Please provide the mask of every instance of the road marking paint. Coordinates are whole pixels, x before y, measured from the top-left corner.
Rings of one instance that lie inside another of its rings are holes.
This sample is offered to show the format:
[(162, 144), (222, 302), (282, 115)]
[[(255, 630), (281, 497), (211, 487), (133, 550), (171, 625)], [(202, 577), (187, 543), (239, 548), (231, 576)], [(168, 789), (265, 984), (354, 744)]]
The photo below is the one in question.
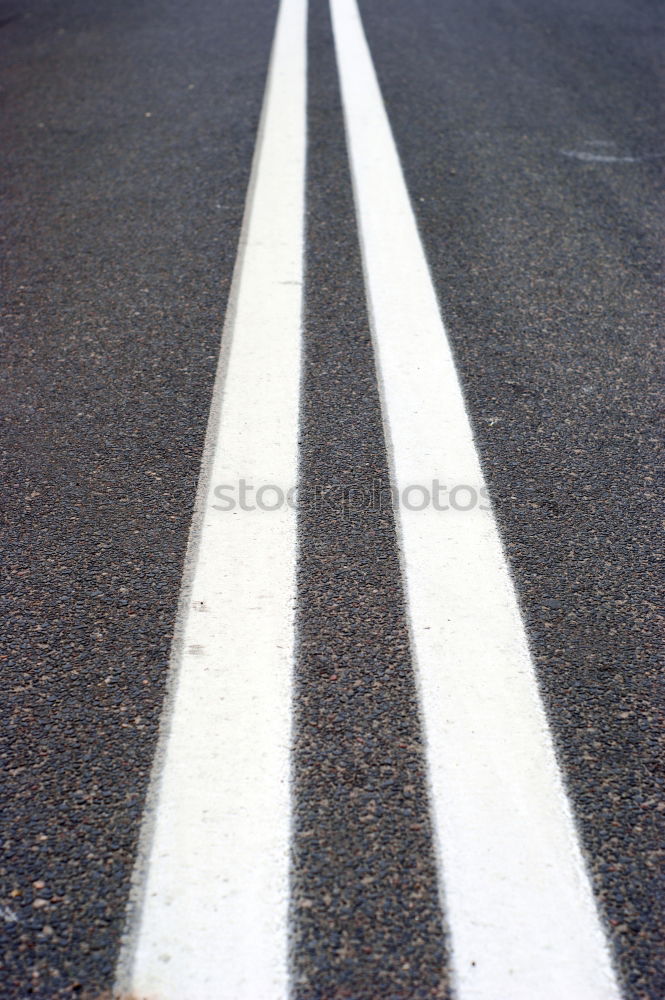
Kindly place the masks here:
[(267, 518), (261, 510), (241, 510), (222, 516), (213, 509), (215, 484), (240, 481), (296, 482), (302, 301), (306, 124), (306, 0), (281, 0), (262, 115), (215, 386), (204, 459), (181, 596), (181, 612), (172, 659), (173, 692), (165, 710), (131, 902), (129, 929), (118, 965), (116, 991), (168, 1000), (282, 1000), (288, 996), (288, 913), (290, 837), (290, 763), (296, 543), (295, 513), (287, 504)]
[[(426, 737), (432, 801), (443, 896), (450, 930), (457, 995), (465, 1000), (615, 1000), (619, 993), (556, 760), (512, 583), (493, 516), (478, 508), (468, 511), (410, 511), (402, 506), (396, 511), (412, 637)], [(411, 482), (467, 483), (480, 489), (483, 479), (458, 379), (355, 0), (330, 0), (374, 344), (393, 479), (400, 492)]]
[(571, 150), (560, 150), (561, 154), (569, 158), (577, 159), (583, 162), (614, 163), (639, 163), (649, 160), (665, 158), (665, 153), (650, 154), (646, 154), (638, 156), (626, 155), (615, 155), (596, 153), (583, 150), (579, 151)]

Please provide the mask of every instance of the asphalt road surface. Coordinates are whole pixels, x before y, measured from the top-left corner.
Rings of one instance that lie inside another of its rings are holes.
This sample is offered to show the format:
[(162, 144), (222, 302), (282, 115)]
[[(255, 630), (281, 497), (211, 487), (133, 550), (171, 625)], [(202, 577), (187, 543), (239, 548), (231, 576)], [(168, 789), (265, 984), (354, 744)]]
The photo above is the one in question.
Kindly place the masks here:
[[(665, 8), (655, 0), (359, 0), (368, 51), (362, 48), (352, 0), (294, 1), (252, 0), (0, 0), (3, 178), (2, 462), (3, 528), (0, 922), (0, 998), (198, 1000), (661, 1000), (665, 995), (665, 824), (659, 483), (665, 210)], [(267, 509), (298, 484), (298, 502)], [(445, 501), (435, 507), (433, 477), (445, 484)]]

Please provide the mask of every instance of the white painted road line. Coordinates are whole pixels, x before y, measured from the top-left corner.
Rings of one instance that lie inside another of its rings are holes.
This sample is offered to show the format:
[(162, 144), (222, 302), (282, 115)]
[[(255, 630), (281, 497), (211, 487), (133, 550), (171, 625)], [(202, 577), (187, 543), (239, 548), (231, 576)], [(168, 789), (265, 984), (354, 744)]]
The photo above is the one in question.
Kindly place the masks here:
[(281, 0), (267, 87), (208, 431), (208, 462), (204, 461), (199, 490), (200, 523), (193, 526), (173, 668), (173, 692), (162, 723), (162, 743), (154, 771), (151, 807), (145, 821), (129, 931), (117, 972), (116, 991), (159, 1000), (284, 1000), (288, 995), (288, 917), (290, 830), (290, 763), (296, 543), (295, 512), (287, 505), (267, 516), (262, 510), (221, 513), (213, 508), (215, 486), (248, 482), (296, 483), (301, 337), (306, 126), (306, 0)]
[[(401, 509), (397, 513), (410, 623), (424, 719), (439, 865), (452, 945), (457, 996), (471, 1000), (614, 1000), (619, 994), (549, 734), (513, 586), (492, 515), (477, 508), (468, 512)], [(450, 349), (355, 0), (330, 0), (383, 411), (394, 482), (400, 491), (414, 483), (468, 484), (480, 489), (482, 475)]]

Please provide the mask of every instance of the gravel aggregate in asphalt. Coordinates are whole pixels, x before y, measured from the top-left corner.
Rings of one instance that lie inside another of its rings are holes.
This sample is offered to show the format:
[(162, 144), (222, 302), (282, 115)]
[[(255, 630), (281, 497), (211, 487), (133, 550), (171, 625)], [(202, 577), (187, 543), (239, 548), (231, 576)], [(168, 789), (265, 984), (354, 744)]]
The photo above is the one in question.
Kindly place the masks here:
[[(4, 99), (3, 358), (3, 692), (0, 902), (2, 997), (100, 1000), (111, 983), (162, 701), (174, 617), (229, 284), (233, 269), (277, 6), (276, 0), (99, 2), (76, 0), (0, 0), (0, 85)], [(665, 824), (661, 631), (662, 577), (658, 553), (663, 285), (663, 66), (665, 14), (657, 0), (553, 0), (549, 3), (359, 0), (518, 591), (560, 759), (628, 1000), (661, 1000), (665, 993), (662, 865)], [(391, 513), (343, 512), (334, 502), (302, 508), (300, 538), (294, 837), (293, 962), (296, 1000), (448, 998), (446, 935), (438, 909), (422, 743)], [(317, 0), (311, 4), (307, 288), (301, 475), (304, 484), (386, 482), (387, 471), (326, 7)]]

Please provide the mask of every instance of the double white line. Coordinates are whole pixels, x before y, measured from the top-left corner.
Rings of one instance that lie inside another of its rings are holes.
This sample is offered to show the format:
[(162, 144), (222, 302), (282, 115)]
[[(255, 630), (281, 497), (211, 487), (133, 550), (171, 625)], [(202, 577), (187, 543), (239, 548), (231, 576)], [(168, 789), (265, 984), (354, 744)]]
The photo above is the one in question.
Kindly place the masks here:
[[(160, 1000), (285, 1000), (289, 996), (287, 915), (289, 894), (291, 713), (296, 551), (296, 517), (288, 506), (270, 516), (239, 510), (220, 518), (212, 508), (214, 483), (253, 480), (289, 483), (296, 482), (302, 300), (306, 125), (306, 0), (282, 0), (214, 397), (173, 657), (172, 682), (141, 841), (127, 935), (118, 969), (117, 990)], [(442, 897), (450, 933), (455, 989), (461, 1000), (616, 1000), (619, 994), (552, 746), (511, 580), (494, 520), (482, 511), (400, 510), (396, 511), (415, 665), (420, 689)], [(330, 0), (379, 384), (394, 486), (430, 481), (484, 483), (464, 402), (355, 0)]]

